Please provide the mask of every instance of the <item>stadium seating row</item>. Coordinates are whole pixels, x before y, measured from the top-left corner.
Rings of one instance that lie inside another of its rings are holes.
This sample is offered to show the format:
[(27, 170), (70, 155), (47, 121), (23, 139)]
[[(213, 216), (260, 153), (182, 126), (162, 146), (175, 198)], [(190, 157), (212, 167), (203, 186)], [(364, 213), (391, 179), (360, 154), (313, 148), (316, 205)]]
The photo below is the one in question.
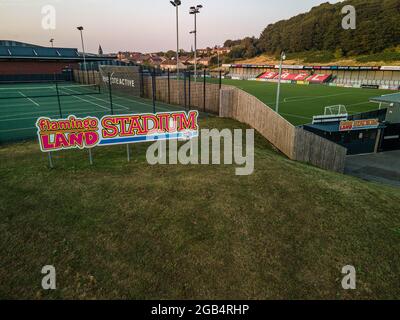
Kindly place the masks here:
[(255, 79), (260, 74), (258, 73), (248, 74), (230, 73), (225, 77), (238, 80), (244, 80)]
[[(296, 74), (288, 72), (284, 72), (280, 75), (282, 80), (291, 81), (306, 81), (312, 83), (325, 83), (329, 81), (331, 77), (331, 75), (327, 74), (317, 74), (311, 75), (307, 73), (300, 73)], [(267, 80), (277, 80), (279, 77), (279, 73), (271, 71), (264, 73), (258, 77), (258, 79)]]
[(370, 80), (372, 79), (366, 80), (361, 80), (347, 79), (349, 78), (341, 79), (337, 78), (333, 80), (333, 83), (339, 84), (360, 85), (379, 85), (399, 86), (400, 84), (400, 80)]
[[(388, 87), (393, 88), (400, 86), (400, 79), (399, 75), (392, 72), (380, 71), (371, 72), (363, 71), (357, 71), (353, 72), (349, 71), (333, 71), (329, 74), (317, 74), (311, 75), (303, 70), (283, 70), (282, 77), (282, 81), (293, 81), (313, 83), (329, 83), (347, 86), (378, 86), (382, 88)], [(260, 75), (260, 69), (254, 69), (249, 68), (245, 69), (231, 69), (231, 72), (226, 76), (229, 78), (241, 80), (252, 80), (256, 79), (262, 81), (270, 81), (275, 82), (278, 78), (278, 70), (274, 69), (264, 70)]]

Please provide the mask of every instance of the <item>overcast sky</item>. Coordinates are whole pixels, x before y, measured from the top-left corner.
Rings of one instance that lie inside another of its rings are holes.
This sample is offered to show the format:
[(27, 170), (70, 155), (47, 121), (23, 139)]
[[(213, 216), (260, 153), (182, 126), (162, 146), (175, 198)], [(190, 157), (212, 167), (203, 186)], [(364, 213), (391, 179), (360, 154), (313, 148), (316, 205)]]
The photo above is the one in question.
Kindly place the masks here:
[[(75, 26), (83, 25), (85, 29), (84, 34), (87, 51), (96, 52), (100, 43), (106, 53), (123, 50), (147, 52), (160, 51), (176, 48), (175, 10), (168, 0), (12, 0), (0, 0), (0, 39), (15, 40), (42, 45), (49, 45), (49, 38), (55, 38), (55, 46), (80, 48), (80, 36)], [(222, 45), (225, 40), (241, 38), (247, 36), (258, 36), (267, 25), (276, 21), (289, 18), (297, 14), (309, 11), (312, 7), (328, 1), (315, 0), (183, 0), (180, 9), (180, 33), (181, 48), (189, 50), (193, 42), (193, 37), (189, 33), (193, 28), (193, 16), (188, 14), (190, 6), (200, 4), (204, 6), (198, 18), (198, 48), (216, 45)], [(44, 5), (53, 5), (56, 10), (56, 30), (43, 30), (42, 25), (43, 15), (41, 11)], [(330, 0), (331, 4), (340, 0)]]

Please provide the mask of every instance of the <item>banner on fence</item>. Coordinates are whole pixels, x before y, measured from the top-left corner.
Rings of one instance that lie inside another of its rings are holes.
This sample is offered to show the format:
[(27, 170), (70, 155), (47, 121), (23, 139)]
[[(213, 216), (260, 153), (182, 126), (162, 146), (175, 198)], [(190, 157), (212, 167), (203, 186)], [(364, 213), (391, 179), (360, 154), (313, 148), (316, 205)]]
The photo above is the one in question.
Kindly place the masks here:
[(340, 123), (339, 130), (342, 131), (348, 131), (366, 129), (375, 129), (379, 127), (379, 120), (377, 119), (368, 119), (364, 120), (346, 121), (341, 121)]
[(65, 119), (51, 119), (46, 117), (42, 117), (37, 120), (36, 124), (41, 152), (49, 152), (72, 149), (81, 149), (92, 148), (98, 146), (104, 146), (126, 144), (164, 140), (175, 140), (179, 139), (186, 140), (199, 136), (198, 115), (198, 111), (191, 111), (187, 113), (183, 112), (171, 112), (151, 114), (109, 115), (101, 118), (91, 117), (80, 118), (72, 115)]

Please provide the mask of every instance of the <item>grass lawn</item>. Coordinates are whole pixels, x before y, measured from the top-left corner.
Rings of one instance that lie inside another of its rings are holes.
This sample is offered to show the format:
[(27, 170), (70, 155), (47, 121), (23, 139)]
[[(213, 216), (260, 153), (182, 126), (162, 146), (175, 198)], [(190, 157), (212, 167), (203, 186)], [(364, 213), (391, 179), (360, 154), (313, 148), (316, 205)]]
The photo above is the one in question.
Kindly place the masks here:
[[(256, 135), (255, 174), (245, 177), (235, 176), (233, 166), (149, 166), (145, 159), (146, 144), (133, 146), (134, 160), (126, 163), (125, 146), (94, 149), (95, 166), (88, 165), (87, 151), (68, 151), (54, 154), (55, 169), (48, 170), (46, 156), (41, 153), (35, 141), (0, 146), (0, 298), (55, 299), (126, 299), (309, 299), (313, 298), (336, 299), (400, 298), (400, 189), (377, 185), (291, 161), (274, 151), (261, 136)], [(50, 264), (56, 266), (58, 290), (50, 292), (41, 291), (41, 267)], [(341, 289), (342, 267), (349, 264), (357, 268), (357, 290), (349, 292)], [(201, 128), (247, 128), (234, 120), (207, 118), (200, 121)]]
[[(380, 105), (368, 102), (370, 98), (395, 92), (387, 90), (363, 89), (354, 88), (332, 87), (324, 85), (308, 85), (282, 84), (281, 91), (280, 114), (290, 122), (295, 125), (300, 125), (312, 122), (313, 116), (324, 114), (324, 107), (328, 106), (341, 104), (346, 106), (349, 114), (353, 114), (377, 109)], [(270, 107), (275, 109), (276, 101), (277, 84), (266, 82), (224, 79), (222, 83), (235, 86), (253, 95), (262, 101)], [(219, 82), (215, 79), (212, 79), (213, 82)]]

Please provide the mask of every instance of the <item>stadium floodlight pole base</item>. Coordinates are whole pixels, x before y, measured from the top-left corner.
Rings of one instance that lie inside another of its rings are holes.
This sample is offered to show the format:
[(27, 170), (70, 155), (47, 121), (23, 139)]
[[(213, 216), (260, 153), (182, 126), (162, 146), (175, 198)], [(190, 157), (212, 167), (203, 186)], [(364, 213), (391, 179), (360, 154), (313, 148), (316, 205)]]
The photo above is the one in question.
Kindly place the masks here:
[(130, 162), (130, 151), (129, 144), (126, 145), (127, 153), (127, 161)]
[(89, 161), (90, 165), (93, 165), (93, 160), (92, 151), (89, 147), (88, 152), (89, 150)]
[(51, 152), (48, 152), (49, 167), (52, 169), (54, 168), (52, 159), (52, 155)]

